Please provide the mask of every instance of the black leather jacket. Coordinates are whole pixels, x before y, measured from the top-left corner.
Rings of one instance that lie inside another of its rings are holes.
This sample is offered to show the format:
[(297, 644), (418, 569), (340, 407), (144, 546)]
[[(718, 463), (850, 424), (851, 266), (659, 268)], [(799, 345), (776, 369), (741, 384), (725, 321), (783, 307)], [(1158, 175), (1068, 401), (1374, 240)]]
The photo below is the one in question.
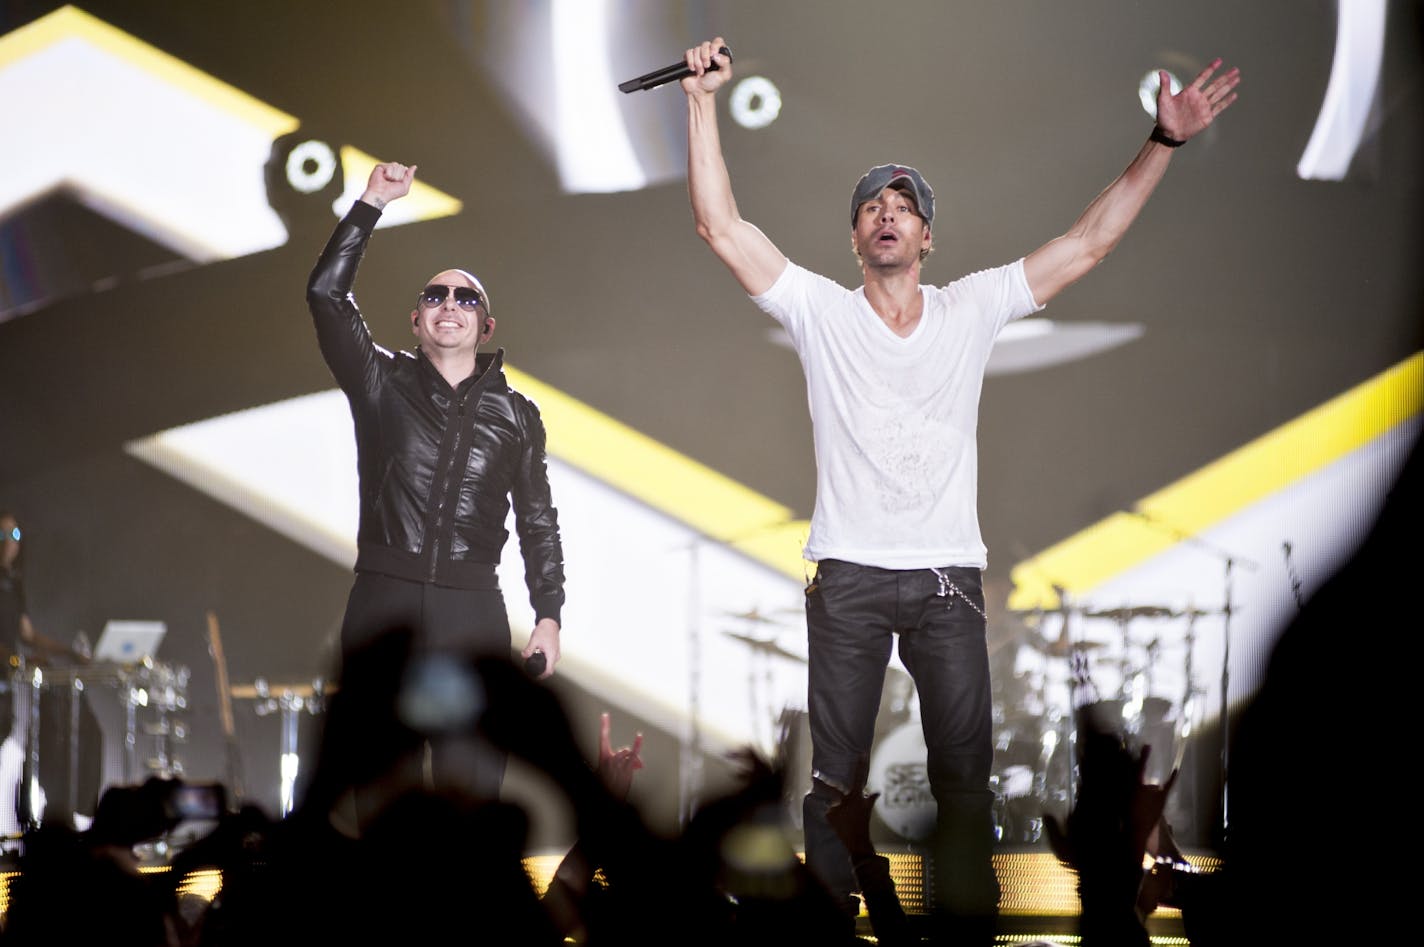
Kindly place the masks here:
[(479, 354), (476, 373), (453, 389), (421, 351), (392, 353), (375, 344), (351, 292), (357, 270), (380, 211), (358, 200), (335, 230), (311, 274), (306, 293), (323, 357), (351, 405), (357, 445), (360, 494), (357, 570), (459, 588), (496, 588), (495, 569), (509, 535), (505, 525), (512, 501), (530, 598), (537, 619), (559, 618), (564, 599), (561, 539), (547, 477), (544, 427), (535, 403), (509, 387), (502, 369), (503, 351)]

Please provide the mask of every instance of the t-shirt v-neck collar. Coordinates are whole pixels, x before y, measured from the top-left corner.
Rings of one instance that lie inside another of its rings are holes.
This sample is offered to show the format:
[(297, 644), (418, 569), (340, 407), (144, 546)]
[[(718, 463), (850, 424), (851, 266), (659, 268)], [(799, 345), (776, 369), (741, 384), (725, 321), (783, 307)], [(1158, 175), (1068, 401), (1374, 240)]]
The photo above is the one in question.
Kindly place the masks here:
[(920, 292), (922, 307), (920, 318), (908, 336), (902, 336), (895, 332), (875, 310), (865, 295), (865, 288), (862, 284), (855, 293), (863, 312), (875, 321), (879, 331), (883, 332), (888, 339), (901, 344), (909, 344), (920, 336), (925, 327), (930, 306), (930, 296), (926, 291), (926, 286), (921, 283), (918, 287)]

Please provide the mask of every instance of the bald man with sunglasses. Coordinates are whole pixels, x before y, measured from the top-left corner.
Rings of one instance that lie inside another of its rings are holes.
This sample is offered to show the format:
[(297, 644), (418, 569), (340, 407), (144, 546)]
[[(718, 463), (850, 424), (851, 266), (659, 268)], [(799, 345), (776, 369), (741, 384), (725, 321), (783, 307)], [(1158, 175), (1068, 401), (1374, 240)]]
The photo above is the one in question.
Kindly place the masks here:
[[(543, 678), (552, 674), (559, 658), (560, 615), (565, 596), (561, 537), (547, 476), (544, 427), (536, 404), (510, 387), (502, 369), (504, 350), (482, 351), (496, 330), (489, 297), (477, 277), (462, 269), (443, 270), (418, 289), (410, 316), (416, 350), (391, 352), (374, 343), (352, 292), (358, 265), (385, 206), (409, 193), (417, 168), (391, 162), (376, 166), (365, 191), (337, 226), (311, 273), (306, 294), (322, 355), (351, 406), (357, 444), (360, 496), (356, 573), (340, 634), (343, 657), (389, 629), (410, 629), (417, 651), (457, 655), (512, 654), (511, 629), (496, 569), (508, 537), (505, 525), (512, 507), (535, 624), (521, 656), (543, 655)], [(436, 785), (451, 784), (493, 799), (503, 778), (504, 758), (488, 747), (445, 752), (431, 745), (431, 770)]]

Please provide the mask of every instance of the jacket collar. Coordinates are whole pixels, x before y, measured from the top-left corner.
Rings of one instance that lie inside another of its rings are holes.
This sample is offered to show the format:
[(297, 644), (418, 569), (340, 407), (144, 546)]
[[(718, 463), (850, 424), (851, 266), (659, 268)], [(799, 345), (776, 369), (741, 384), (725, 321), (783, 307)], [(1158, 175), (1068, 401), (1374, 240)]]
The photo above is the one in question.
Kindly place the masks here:
[[(462, 381), (456, 390), (462, 393), (472, 390), (483, 390), (498, 384), (504, 379), (502, 369), (505, 350), (501, 346), (493, 352), (479, 352), (476, 356), (476, 368), (475, 373)], [(427, 378), (438, 386), (448, 388), (448, 383), (418, 345), (415, 350), (416, 361)]]

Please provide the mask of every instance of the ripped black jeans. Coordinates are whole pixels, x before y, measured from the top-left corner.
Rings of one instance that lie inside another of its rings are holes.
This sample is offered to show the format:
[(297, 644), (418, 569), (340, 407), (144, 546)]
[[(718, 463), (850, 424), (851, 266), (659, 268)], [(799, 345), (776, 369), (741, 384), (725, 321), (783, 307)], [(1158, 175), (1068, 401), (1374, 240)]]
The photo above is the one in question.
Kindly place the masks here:
[(812, 790), (803, 802), (807, 867), (848, 907), (854, 905), (855, 878), (848, 853), (825, 818), (826, 808), (866, 776), (892, 638), (899, 635), (899, 656), (916, 685), (927, 752), (927, 775), (937, 812), (933, 845), (934, 911), (951, 917), (991, 919), (996, 915), (1000, 890), (992, 864), (993, 827), (990, 782), (993, 758), (991, 693), (981, 572), (974, 567), (892, 570), (824, 559), (806, 593), (809, 670), (808, 704), (813, 773)]

